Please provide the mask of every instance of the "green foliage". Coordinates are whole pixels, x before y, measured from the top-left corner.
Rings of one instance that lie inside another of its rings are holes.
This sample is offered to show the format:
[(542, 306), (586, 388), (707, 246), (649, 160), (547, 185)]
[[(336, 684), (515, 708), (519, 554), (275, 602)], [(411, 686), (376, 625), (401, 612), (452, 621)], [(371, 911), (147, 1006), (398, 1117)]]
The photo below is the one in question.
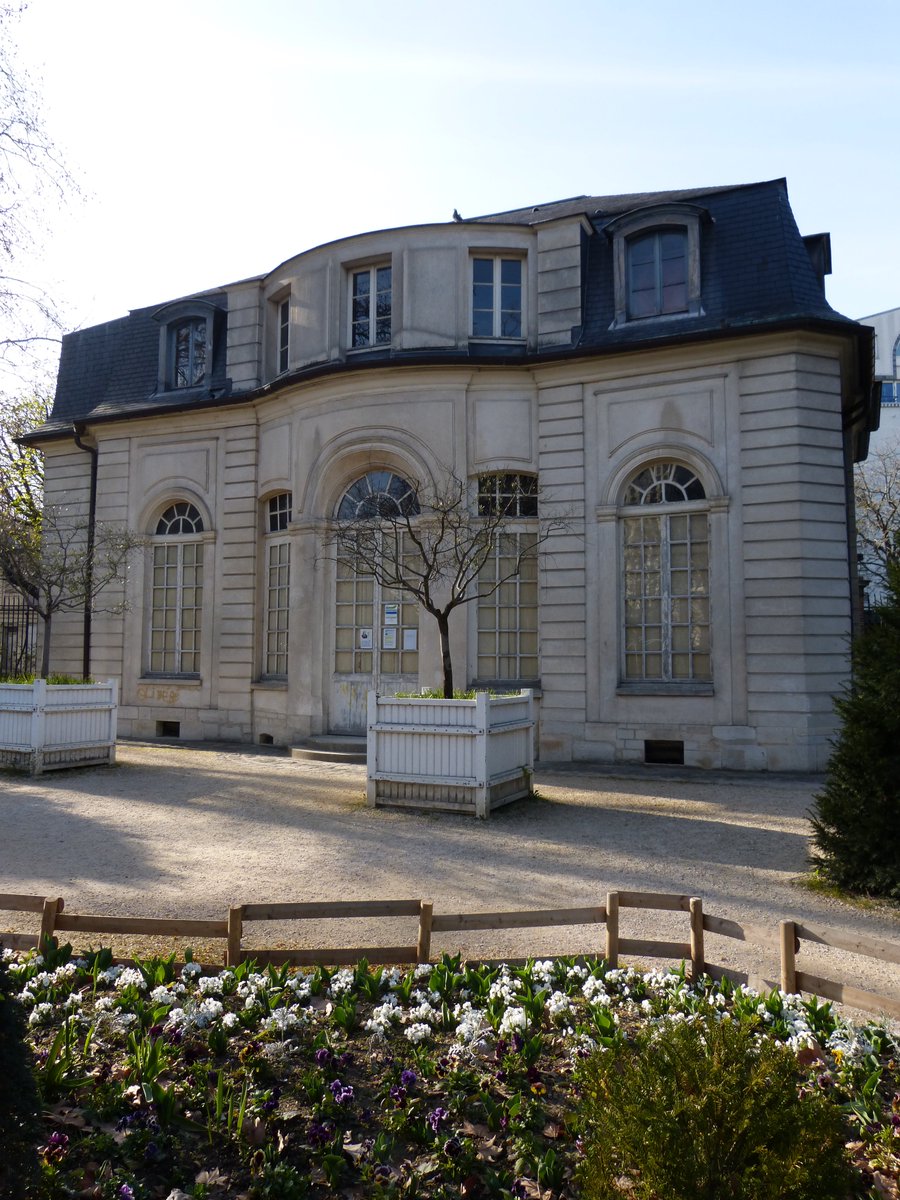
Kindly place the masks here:
[(32, 1194), (28, 1189), (38, 1165), (34, 1145), (40, 1133), (38, 1093), (31, 1068), (30, 1054), (25, 1043), (26, 1022), (24, 1012), (15, 995), (5, 962), (0, 959), (0, 1148), (0, 1195), (14, 1200)]
[(842, 889), (900, 899), (900, 839), (896, 837), (900, 822), (900, 565), (888, 566), (890, 600), (879, 612), (880, 620), (857, 639), (853, 651), (853, 681), (846, 694), (835, 702), (843, 724), (829, 762), (825, 787), (815, 798), (812, 816), (814, 850), (810, 858), (826, 881)]
[(758, 1043), (752, 1028), (730, 1019), (707, 1018), (670, 1024), (642, 1032), (635, 1042), (594, 1054), (581, 1068), (584, 1156), (579, 1174), (585, 1200), (614, 1200), (625, 1195), (634, 1200), (847, 1200), (850, 1176), (843, 1159), (842, 1116), (834, 1103), (817, 1094), (798, 1095), (796, 1058), (790, 1050), (765, 1038)]
[[(51, 674), (46, 677), (46, 683), (59, 685), (91, 683), (96, 682), (91, 678), (62, 674)], [(33, 674), (14, 675), (0, 676), (0, 683), (17, 684), (30, 684), (40, 677)]]

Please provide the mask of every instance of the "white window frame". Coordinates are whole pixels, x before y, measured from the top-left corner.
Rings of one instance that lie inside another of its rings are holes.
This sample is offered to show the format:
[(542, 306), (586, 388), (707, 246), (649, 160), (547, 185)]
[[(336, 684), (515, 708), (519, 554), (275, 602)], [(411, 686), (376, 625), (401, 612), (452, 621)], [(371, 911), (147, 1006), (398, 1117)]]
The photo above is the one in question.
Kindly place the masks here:
[[(523, 254), (507, 252), (503, 253), (481, 252), (472, 250), (470, 257), (469, 280), (469, 336), (472, 340), (522, 342), (526, 340), (527, 257)], [(502, 306), (502, 267), (505, 262), (514, 262), (518, 264), (520, 272), (519, 284), (520, 304), (518, 309), (505, 310)], [(493, 263), (492, 282), (492, 306), (490, 310), (485, 308), (475, 309), (475, 263), (484, 261)], [(502, 333), (503, 316), (505, 312), (519, 312), (519, 333), (514, 335)], [(475, 332), (476, 312), (492, 312), (492, 330), (490, 334)]]
[(291, 298), (289, 294), (276, 302), (276, 374), (284, 374), (289, 368), (290, 362), (290, 320)]
[[(389, 258), (369, 265), (348, 268), (348, 348), (352, 351), (360, 351), (391, 347), (393, 336), (394, 286), (392, 262)], [(368, 330), (365, 341), (354, 342), (355, 326), (359, 323), (354, 320), (354, 304), (356, 296), (356, 279), (367, 275), (369, 280), (369, 309), (367, 318)], [(391, 284), (390, 293), (390, 306), (387, 318), (389, 322), (389, 330), (387, 339), (379, 341), (377, 334), (377, 323), (378, 271), (390, 271)]]
[[(709, 496), (703, 499), (664, 500), (652, 503), (633, 501), (619, 505), (618, 518), (622, 615), (621, 624), (620, 689), (678, 690), (699, 687), (709, 691), (713, 681), (710, 542), (711, 536)], [(647, 467), (682, 467), (703, 486), (694, 469), (675, 459), (643, 466), (632, 472), (622, 495), (627, 498), (628, 489)], [(645, 538), (629, 539), (629, 523), (656, 522), (658, 539)], [(660, 673), (648, 674), (645, 669), (630, 672), (629, 657), (659, 657)], [(648, 591), (642, 581), (639, 594), (629, 594), (631, 578), (643, 580), (649, 574), (658, 576), (658, 588)], [(690, 669), (688, 674), (676, 674), (673, 665), (676, 655), (688, 655)], [(684, 517), (688, 531), (687, 539), (673, 537), (673, 520)], [(672, 545), (687, 546), (686, 563), (673, 563)], [(646, 603), (659, 603), (659, 620), (646, 621)], [(693, 522), (701, 516), (706, 526), (703, 538), (693, 538)], [(675, 629), (687, 629), (687, 646), (675, 646)], [(657, 547), (657, 560), (648, 566), (644, 562), (646, 546)], [(641, 620), (629, 619), (628, 602), (641, 607)], [(692, 563), (692, 548), (706, 546), (699, 566)], [(659, 645), (648, 642), (647, 629), (659, 629)], [(675, 619), (675, 604), (686, 605), (687, 618)], [(676, 591), (673, 574), (686, 575), (686, 584)], [(706, 607), (704, 619), (694, 614), (695, 601)], [(629, 566), (629, 556), (641, 556), (640, 567)], [(706, 660), (706, 671), (698, 665)], [(638, 635), (630, 640), (630, 631)]]
[[(183, 517), (197, 527), (187, 533), (155, 532), (151, 543), (148, 612), (147, 677), (168, 677), (199, 678), (202, 654), (204, 542), (210, 538), (204, 534), (202, 515), (191, 502), (177, 501), (169, 505), (160, 516), (157, 528), (172, 510), (185, 506), (192, 511)], [(174, 592), (174, 602), (167, 603), (164, 594), (161, 603), (156, 602), (159, 588)], [(171, 633), (175, 644), (170, 648), (163, 646), (157, 648), (154, 644), (161, 637), (165, 640)], [(193, 604), (185, 605), (185, 594), (188, 590), (194, 592)], [(165, 573), (163, 584), (157, 584), (156, 574), (159, 569)], [(191, 635), (192, 648), (185, 649), (186, 635)], [(186, 550), (192, 550), (193, 562), (186, 562)], [(169, 575), (170, 568), (174, 568), (174, 575)], [(186, 622), (187, 613), (193, 614)]]
[(288, 677), (291, 591), (291, 545), (287, 532), (292, 516), (293, 497), (291, 492), (285, 490), (270, 497), (265, 504), (264, 575), (262, 585), (263, 630), (261, 679), (284, 681)]
[(496, 583), (501, 573), (502, 558), (518, 557), (523, 539), (534, 539), (535, 546), (527, 561), (526, 575), (515, 576), (475, 602), (474, 655), (474, 678), (478, 684), (513, 683), (534, 684), (540, 677), (539, 637), (538, 514), (538, 478), (529, 472), (488, 471), (478, 477), (478, 511), (486, 515), (501, 508), (508, 518), (498, 530), (497, 542), (479, 577), (479, 587)]

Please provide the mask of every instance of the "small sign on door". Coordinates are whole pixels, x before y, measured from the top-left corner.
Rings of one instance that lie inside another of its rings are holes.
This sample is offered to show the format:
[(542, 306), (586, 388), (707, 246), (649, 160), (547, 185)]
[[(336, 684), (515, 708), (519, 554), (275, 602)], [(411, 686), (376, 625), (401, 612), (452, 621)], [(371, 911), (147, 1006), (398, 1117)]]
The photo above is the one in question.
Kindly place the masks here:
[(371, 650), (373, 646), (373, 630), (370, 628), (363, 628), (359, 630), (359, 648), (362, 650)]
[(383, 622), (384, 626), (395, 626), (399, 625), (399, 603), (384, 603), (384, 617)]

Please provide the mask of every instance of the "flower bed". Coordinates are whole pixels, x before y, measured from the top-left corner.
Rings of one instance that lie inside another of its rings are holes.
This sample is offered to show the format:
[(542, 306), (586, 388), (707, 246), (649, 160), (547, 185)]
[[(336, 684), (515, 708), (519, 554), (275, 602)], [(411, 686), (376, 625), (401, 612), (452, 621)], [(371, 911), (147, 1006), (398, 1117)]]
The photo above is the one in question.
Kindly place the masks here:
[(825, 1003), (702, 980), (692, 987), (682, 974), (612, 970), (601, 960), (532, 962), (523, 967), (463, 967), (457, 958), (403, 969), (257, 969), (249, 963), (208, 976), (192, 963), (178, 971), (170, 960), (153, 960), (133, 968), (111, 967), (105, 952), (73, 960), (57, 951), (46, 959), (6, 954), (14, 987), (25, 1004), (45, 1111), (40, 1196), (84, 1195), (106, 1200), (162, 1200), (178, 1188), (189, 1197), (430, 1197), (557, 1197), (578, 1195), (574, 1179), (579, 1153), (576, 1069), (594, 1050), (617, 1045), (648, 1024), (688, 1020), (699, 1014), (728, 1015), (795, 1050), (799, 1093), (825, 1093), (846, 1107), (848, 1154), (888, 1196), (896, 1185), (900, 1094), (899, 1049), (885, 1028), (846, 1026)]

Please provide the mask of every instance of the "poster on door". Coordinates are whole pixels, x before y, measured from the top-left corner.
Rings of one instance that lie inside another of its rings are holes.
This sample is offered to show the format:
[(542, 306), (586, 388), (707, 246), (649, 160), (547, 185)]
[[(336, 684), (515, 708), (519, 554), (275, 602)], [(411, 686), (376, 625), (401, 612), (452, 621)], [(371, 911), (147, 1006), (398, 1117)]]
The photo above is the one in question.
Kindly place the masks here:
[(363, 628), (359, 630), (359, 646), (360, 650), (371, 650), (373, 646), (373, 630), (370, 628)]
[(385, 602), (383, 607), (384, 613), (383, 626), (399, 626), (399, 603), (393, 602)]
[(383, 628), (382, 633), (382, 648), (386, 650), (395, 650), (397, 647), (397, 628)]

